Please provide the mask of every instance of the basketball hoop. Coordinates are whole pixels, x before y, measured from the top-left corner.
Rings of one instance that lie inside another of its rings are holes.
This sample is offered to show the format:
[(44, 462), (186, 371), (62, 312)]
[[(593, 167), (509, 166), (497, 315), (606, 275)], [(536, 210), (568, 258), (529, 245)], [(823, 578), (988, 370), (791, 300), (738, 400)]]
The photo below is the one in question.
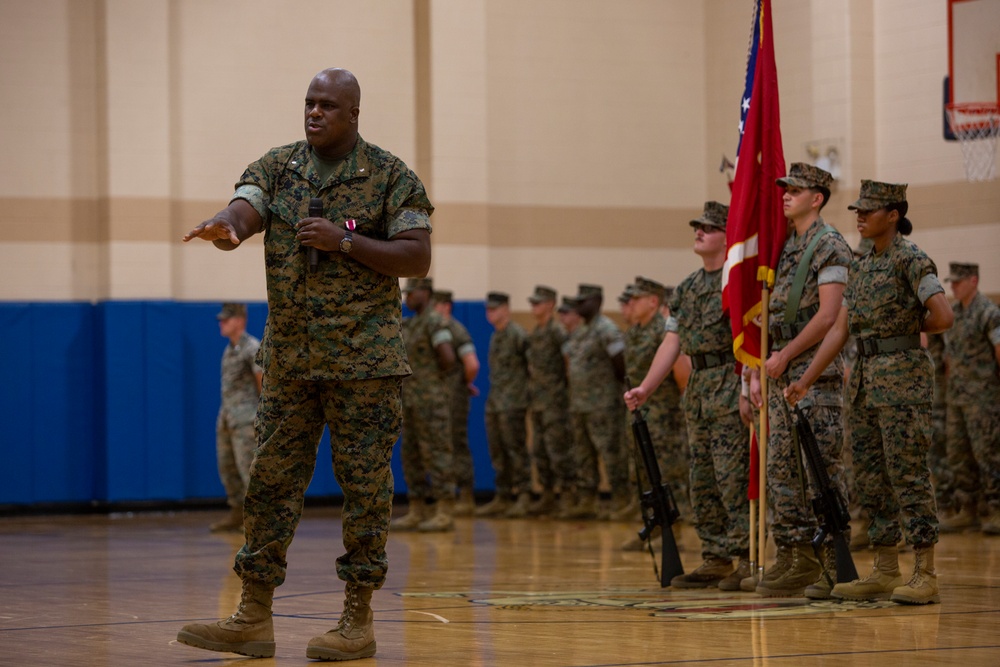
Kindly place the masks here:
[(946, 107), (949, 126), (961, 145), (967, 180), (971, 182), (981, 182), (996, 179), (996, 151), (998, 136), (1000, 132), (1000, 105), (993, 103), (948, 103)]

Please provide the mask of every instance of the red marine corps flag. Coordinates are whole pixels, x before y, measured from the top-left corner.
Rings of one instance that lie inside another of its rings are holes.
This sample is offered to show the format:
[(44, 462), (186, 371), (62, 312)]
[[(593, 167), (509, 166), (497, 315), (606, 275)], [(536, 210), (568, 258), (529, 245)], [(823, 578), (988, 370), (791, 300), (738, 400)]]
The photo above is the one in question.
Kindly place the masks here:
[[(723, 271), (723, 308), (728, 310), (733, 333), (733, 347), (738, 373), (743, 367), (760, 368), (767, 352), (767, 316), (769, 295), (786, 235), (786, 223), (782, 207), (783, 190), (775, 181), (786, 174), (780, 131), (779, 101), (771, 16), (771, 0), (755, 0), (753, 27), (747, 62), (745, 90), (741, 102), (740, 134), (727, 227), (727, 257)], [(760, 412), (759, 439), (752, 425), (748, 495), (750, 502), (750, 559), (753, 576), (760, 577), (764, 562), (766, 503), (766, 452), (768, 439), (767, 376), (761, 372), (762, 405)]]
[(727, 257), (723, 273), (723, 307), (729, 311), (734, 339), (733, 348), (737, 362), (755, 368), (760, 367), (762, 356), (761, 316), (766, 308), (762, 300), (762, 287), (772, 287), (779, 257), (785, 241), (786, 222), (782, 202), (783, 190), (775, 181), (786, 174), (780, 131), (779, 102), (772, 30), (770, 0), (755, 0), (753, 31), (748, 58), (745, 89), (741, 102), (740, 136), (727, 227)]

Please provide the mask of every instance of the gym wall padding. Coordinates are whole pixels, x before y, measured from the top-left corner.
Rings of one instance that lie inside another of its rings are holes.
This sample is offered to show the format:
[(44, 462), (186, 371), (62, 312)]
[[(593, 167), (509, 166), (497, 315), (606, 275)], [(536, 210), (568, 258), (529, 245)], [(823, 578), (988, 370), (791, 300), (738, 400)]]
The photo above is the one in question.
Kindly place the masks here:
[[(0, 303), (0, 344), (8, 357), (0, 383), (0, 505), (148, 503), (223, 499), (215, 457), (215, 420), (219, 405), (220, 361), (226, 342), (219, 334), (217, 321), (218, 303), (112, 301), (97, 303)], [(494, 478), (486, 444), (483, 411), (488, 386), (487, 349), (491, 332), (481, 302), (455, 303), (455, 315), (471, 330), (483, 366), (477, 384), (482, 395), (473, 399), (468, 432), (476, 469), (476, 490), (492, 490)], [(316, 472), (307, 493), (311, 498), (341, 495), (332, 472), (328, 433), (324, 433), (318, 454)], [(266, 303), (249, 304), (248, 332), (261, 337), (266, 317)], [(396, 493), (405, 493), (397, 443), (392, 460)]]

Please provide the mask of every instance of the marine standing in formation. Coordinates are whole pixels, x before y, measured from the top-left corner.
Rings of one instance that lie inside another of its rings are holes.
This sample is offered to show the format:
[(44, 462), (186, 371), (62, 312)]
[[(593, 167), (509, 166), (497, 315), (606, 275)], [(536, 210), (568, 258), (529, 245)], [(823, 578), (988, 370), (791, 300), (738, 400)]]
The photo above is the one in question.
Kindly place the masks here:
[[(797, 596), (804, 593), (811, 598), (827, 598), (832, 586), (822, 572), (836, 573), (836, 565), (831, 541), (823, 548), (824, 566), (816, 558), (811, 542), (819, 527), (811, 506), (800, 446), (790, 410), (780, 391), (790, 378), (798, 378), (811, 362), (818, 347), (840, 311), (853, 252), (840, 234), (822, 220), (821, 211), (829, 198), (832, 176), (826, 171), (804, 163), (792, 163), (788, 176), (776, 180), (784, 189), (784, 215), (794, 227), (782, 250), (769, 303), (770, 351), (763, 368), (778, 387), (768, 395), (769, 431), (766, 466), (769, 503), (773, 518), (769, 524), (777, 546), (777, 559), (755, 588), (763, 596)], [(843, 362), (838, 355), (812, 386), (800, 405), (812, 428), (829, 477), (844, 499), (849, 497), (842, 460), (843, 436)], [(754, 396), (754, 404), (759, 406), (762, 398)]]
[(559, 488), (561, 501), (565, 503), (572, 487), (574, 463), (570, 457), (570, 438), (568, 408), (568, 385), (565, 360), (561, 353), (568, 334), (555, 319), (556, 290), (539, 284), (529, 298), (535, 326), (529, 335), (527, 354), (529, 377), (530, 417), (532, 428), (532, 455), (542, 492), (538, 503), (529, 508), (531, 514), (548, 514), (556, 511), (555, 490)]
[(401, 449), (401, 461), (407, 488), (409, 513), (391, 522), (395, 530), (448, 531), (454, 529), (454, 465), (450, 409), (451, 399), (450, 387), (451, 371), (456, 364), (452, 333), (443, 317), (431, 305), (433, 283), (429, 278), (408, 279), (405, 290), (406, 305), (415, 315), (403, 321), (403, 336), (412, 374), (402, 382), (403, 422)]
[(243, 505), (256, 443), (254, 432), (254, 423), (262, 382), (262, 371), (255, 360), (260, 344), (259, 340), (246, 332), (247, 310), (244, 303), (224, 303), (217, 315), (220, 333), (229, 340), (221, 360), (221, 401), (216, 423), (216, 450), (219, 475), (224, 487), (230, 512), (228, 516), (210, 526), (210, 531), (241, 531), (243, 527)]
[[(891, 600), (912, 605), (940, 602), (933, 548), (938, 539), (938, 523), (927, 460), (931, 437), (930, 413), (933, 396), (933, 368), (928, 353), (921, 345), (920, 332), (935, 333), (949, 329), (954, 318), (932, 260), (906, 237), (914, 228), (907, 216), (906, 185), (863, 180), (859, 199), (848, 207), (856, 211), (860, 236), (873, 241), (872, 250), (852, 262), (842, 309), (806, 372), (783, 391), (791, 404), (800, 401), (847, 341), (849, 333), (856, 337), (859, 355), (850, 374), (846, 395), (851, 404), (848, 422), (858, 499), (870, 519), (869, 538), (875, 553), (872, 572), (856, 581), (835, 584), (831, 592), (833, 598), (857, 600)], [(903, 535), (915, 551), (915, 567), (912, 575), (905, 585), (898, 565), (898, 543)]]
[(693, 571), (673, 578), (670, 584), (677, 588), (697, 588), (716, 587), (728, 591), (739, 590), (742, 579), (749, 577), (749, 503), (747, 497), (749, 465), (749, 434), (740, 417), (741, 377), (735, 373), (730, 322), (722, 308), (722, 271), (726, 254), (726, 225), (729, 207), (711, 200), (705, 204), (703, 215), (690, 222), (695, 231), (695, 253), (701, 257), (704, 266), (679, 284), (669, 302), (671, 316), (666, 323), (666, 334), (641, 384), (624, 395), (629, 409), (641, 406), (669, 374), (682, 352), (690, 356), (692, 369), (683, 400), (689, 442), (690, 490), (695, 529), (701, 541), (703, 563)]
[(510, 319), (509, 294), (491, 291), (486, 298), (486, 317), (495, 330), (489, 345), (490, 390), (486, 402), (486, 426), (488, 446), (495, 475), (495, 498), (475, 511), (476, 516), (503, 516), (514, 518), (526, 516), (530, 500), (531, 482), (530, 460), (527, 448), (528, 362), (527, 358), (528, 338), (524, 328)]
[[(228, 206), (184, 236), (185, 242), (199, 237), (229, 251), (256, 233), (263, 233), (269, 314), (257, 361), (265, 373), (256, 424), (257, 448), (244, 504), (245, 545), (237, 552), (234, 569), (243, 581), (242, 600), (233, 616), (213, 624), (187, 624), (178, 634), (178, 642), (206, 649), (267, 658), (275, 653), (272, 610), (273, 591), (285, 580), (287, 551), (301, 516), (304, 494), (315, 469), (317, 448), (324, 426), (329, 428), (334, 471), (344, 497), (342, 515), (344, 552), (336, 561), (337, 576), (345, 582), (344, 610), (336, 628), (309, 641), (305, 654), (311, 659), (342, 660), (373, 656), (376, 650), (371, 596), (384, 583), (388, 564), (385, 548), (392, 506), (393, 484), (390, 462), (401, 424), (401, 379), (410, 373), (401, 334), (401, 302), (398, 277), (427, 275), (431, 259), (429, 215), (434, 210), (418, 177), (398, 158), (361, 138), (358, 132), (361, 89), (354, 75), (343, 69), (327, 69), (312, 78), (303, 108), (306, 140), (270, 150), (246, 169)], [(310, 198), (321, 198), (325, 217), (309, 217)], [(316, 248), (318, 263), (310, 262), (308, 248)]]
[[(954, 491), (959, 507), (959, 513), (942, 524), (942, 529), (952, 532), (981, 526), (982, 532), (989, 535), (1000, 535), (1000, 308), (978, 290), (979, 268), (977, 264), (951, 263), (949, 279), (956, 301), (953, 306), (954, 326), (947, 334), (948, 386), (947, 411), (947, 463), (954, 476)], [(988, 513), (985, 523), (979, 524), (979, 502), (984, 500)]]
[(453, 467), (457, 498), (454, 509), (455, 516), (470, 516), (474, 510), (474, 466), (468, 439), (468, 420), (471, 396), (479, 395), (474, 383), (481, 367), (474, 343), (466, 327), (453, 316), (453, 293), (446, 290), (434, 290), (433, 295), (434, 308), (444, 319), (452, 335), (452, 343), (458, 362), (450, 370), (450, 417), (453, 451)]

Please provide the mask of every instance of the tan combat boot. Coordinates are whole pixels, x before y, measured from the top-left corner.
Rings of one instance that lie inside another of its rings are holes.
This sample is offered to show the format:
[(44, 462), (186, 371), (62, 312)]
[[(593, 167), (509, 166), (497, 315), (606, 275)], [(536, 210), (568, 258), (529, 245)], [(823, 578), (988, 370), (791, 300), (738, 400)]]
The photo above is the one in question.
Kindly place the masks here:
[(895, 544), (887, 546), (876, 546), (873, 569), (867, 576), (851, 582), (837, 583), (831, 592), (832, 598), (864, 601), (881, 600), (888, 600), (895, 589), (904, 583), (898, 565), (898, 550)]
[(819, 600), (832, 598), (831, 592), (833, 587), (837, 580), (836, 554), (832, 545), (827, 545), (823, 547), (823, 556), (822, 560), (823, 572), (817, 581), (805, 588), (804, 593), (806, 598)]
[(908, 583), (893, 590), (889, 599), (894, 602), (906, 604), (919, 604), (940, 603), (940, 599), (934, 563), (934, 545), (918, 545), (914, 547), (915, 560), (914, 571)]
[(376, 652), (376, 646), (373, 623), (373, 613), (370, 605), (373, 589), (356, 584), (347, 583), (345, 587), (345, 598), (344, 609), (337, 626), (325, 634), (313, 638), (309, 641), (306, 654), (309, 659), (340, 661), (372, 657)]
[(978, 510), (978, 502), (974, 500), (968, 500), (962, 503), (961, 508), (959, 512), (939, 521), (939, 531), (943, 533), (954, 533), (961, 532), (967, 529), (978, 529), (980, 526), (980, 520)]
[(718, 586), (721, 591), (737, 591), (741, 590), (741, 584), (743, 580), (751, 576), (751, 570), (749, 558), (749, 553), (740, 554), (737, 566), (733, 573), (727, 576), (719, 582)]
[(792, 560), (792, 549), (791, 545), (783, 544), (777, 544), (777, 550), (775, 563), (770, 568), (766, 570), (762, 578), (758, 579), (757, 573), (751, 573), (751, 576), (745, 578), (741, 581), (740, 590), (747, 592), (756, 592), (757, 586), (764, 581), (772, 582), (777, 579), (790, 567)]
[(538, 500), (531, 503), (528, 508), (528, 514), (531, 516), (545, 516), (553, 513), (556, 507), (555, 493), (550, 489), (544, 489), (541, 494)]
[(439, 500), (432, 506), (433, 512), (428, 518), (423, 521), (417, 526), (417, 530), (421, 532), (445, 532), (454, 530), (454, 520), (453, 516), (454, 508), (454, 501), (449, 498)]
[(458, 491), (457, 500), (454, 506), (454, 516), (465, 517), (472, 516), (475, 509), (475, 503), (472, 489), (463, 487)]
[(580, 492), (576, 497), (576, 501), (575, 506), (569, 508), (564, 517), (569, 520), (592, 519), (597, 518), (599, 501), (597, 493)]
[(673, 577), (670, 583), (671, 587), (683, 589), (716, 587), (721, 581), (733, 573), (733, 567), (730, 559), (716, 556), (708, 556), (700, 566), (691, 572)]
[(617, 497), (612, 500), (612, 505), (609, 517), (610, 521), (632, 521), (641, 520), (640, 505), (638, 498), (631, 496), (625, 497)]
[(474, 516), (481, 517), (496, 517), (501, 515), (506, 512), (510, 504), (504, 494), (498, 492), (490, 502), (478, 508), (474, 511)]
[(241, 601), (236, 612), (227, 619), (211, 624), (189, 624), (184, 626), (177, 635), (178, 642), (195, 647), (214, 651), (229, 652), (252, 657), (274, 657), (275, 647), (271, 607), (273, 596), (273, 588), (256, 582), (244, 580)]
[(408, 513), (398, 518), (390, 520), (390, 530), (395, 531), (416, 531), (420, 524), (431, 517), (433, 510), (425, 503), (423, 499), (416, 499), (409, 503), (408, 509)]
[(766, 575), (757, 587), (755, 592), (764, 597), (794, 597), (803, 595), (806, 586), (815, 583), (822, 573), (822, 567), (815, 555), (812, 545), (808, 542), (792, 544), (792, 558), (789, 567), (779, 576), (769, 581)]
[(239, 505), (230, 508), (227, 516), (219, 521), (213, 523), (209, 526), (210, 532), (238, 532), (243, 530), (243, 506)]
[(517, 495), (515, 502), (507, 508), (503, 515), (506, 518), (523, 518), (527, 516), (530, 502), (530, 494), (527, 492), (522, 492)]

